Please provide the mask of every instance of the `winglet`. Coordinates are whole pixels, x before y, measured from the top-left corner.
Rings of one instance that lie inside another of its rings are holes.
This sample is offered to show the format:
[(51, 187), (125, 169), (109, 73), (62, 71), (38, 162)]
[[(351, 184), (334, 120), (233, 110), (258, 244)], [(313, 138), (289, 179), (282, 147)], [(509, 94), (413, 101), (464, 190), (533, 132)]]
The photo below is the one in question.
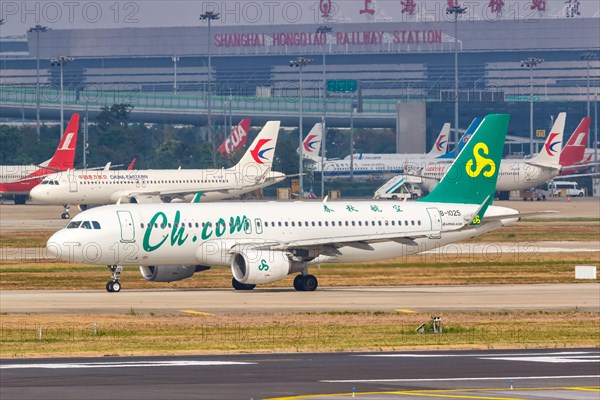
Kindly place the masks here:
[(488, 196), (481, 204), (479, 207), (473, 214), (470, 218), (470, 220), (467, 225), (479, 225), (481, 222), (481, 212), (487, 205), (490, 198), (490, 196)]

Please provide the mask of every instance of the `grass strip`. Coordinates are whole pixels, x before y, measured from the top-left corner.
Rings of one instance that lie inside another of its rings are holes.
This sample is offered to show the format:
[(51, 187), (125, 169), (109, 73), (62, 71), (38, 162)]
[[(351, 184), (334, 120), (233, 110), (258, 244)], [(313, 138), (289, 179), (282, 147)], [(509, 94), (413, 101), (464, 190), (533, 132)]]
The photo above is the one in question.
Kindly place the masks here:
[(556, 347), (600, 347), (599, 314), (585, 312), (441, 313), (443, 334), (417, 333), (415, 328), (431, 319), (430, 313), (402, 314), (386, 312), (304, 313), (245, 315), (163, 315), (141, 314), (132, 309), (124, 315), (0, 315), (0, 357), (118, 356), (282, 352), (370, 351), (449, 349), (551, 348)]

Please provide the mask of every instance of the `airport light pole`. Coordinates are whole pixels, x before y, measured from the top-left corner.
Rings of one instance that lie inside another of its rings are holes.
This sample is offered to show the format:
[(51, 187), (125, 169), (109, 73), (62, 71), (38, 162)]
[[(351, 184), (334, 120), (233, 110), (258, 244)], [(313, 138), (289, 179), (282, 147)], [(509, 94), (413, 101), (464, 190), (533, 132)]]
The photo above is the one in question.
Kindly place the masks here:
[(64, 97), (63, 72), (64, 66), (73, 61), (75, 61), (73, 57), (64, 56), (60, 56), (55, 59), (51, 59), (51, 66), (60, 66), (60, 114), (61, 118), (60, 131), (60, 136), (62, 140), (64, 129)]
[(29, 29), (29, 32), (36, 32), (36, 96), (36, 131), (38, 142), (40, 139), (40, 86), (39, 82), (40, 60), (40, 32), (47, 32), (48, 28), (39, 24), (34, 27)]
[(177, 56), (172, 56), (172, 60), (174, 64), (174, 73), (173, 90), (173, 94), (176, 95), (178, 90), (177, 85), (177, 64), (179, 60), (179, 57)]
[(323, 25), (317, 28), (316, 32), (323, 36), (322, 48), (323, 80), (322, 84), (323, 88), (322, 99), (323, 103), (322, 110), (323, 111), (322, 118), (322, 139), (321, 146), (322, 150), (321, 155), (321, 198), (324, 198), (325, 189), (324, 185), (325, 179), (325, 168), (324, 168), (326, 156), (326, 138), (327, 134), (326, 125), (327, 92), (326, 75), (326, 56), (327, 34), (332, 32), (333, 28), (329, 26)]
[(526, 59), (521, 61), (521, 67), (525, 67), (529, 68), (530, 74), (530, 154), (533, 155), (534, 153), (534, 146), (533, 139), (534, 141), (533, 126), (533, 68), (545, 61), (541, 58), (533, 57), (529, 57)]
[[(596, 53), (591, 52), (587, 52), (581, 55), (581, 59), (586, 61), (587, 67), (587, 117), (590, 117), (591, 113), (590, 112), (590, 61), (596, 60), (598, 58)], [(588, 137), (588, 141), (587, 146), (589, 147), (590, 146), (591, 138), (589, 134)]]
[[(299, 57), (289, 62), (290, 67), (295, 67), (299, 68), (299, 187), (300, 196), (304, 193), (303, 186), (303, 143), (302, 145), (303, 137), (303, 78), (302, 74), (303, 72), (303, 68), (311, 63), (313, 59), (308, 59), (303, 57)], [(324, 171), (321, 171), (322, 176)]]
[(458, 4), (458, 0), (456, 0), (452, 6), (448, 6), (446, 10), (447, 14), (454, 14), (454, 120), (455, 118), (454, 136), (453, 140), (456, 146), (458, 142), (458, 137), (459, 125), (458, 121), (459, 117), (458, 88), (458, 50), (457, 46), (458, 40), (458, 20), (459, 16), (465, 13), (467, 8), (466, 7), (462, 7)]
[(213, 11), (207, 11), (199, 16), (200, 21), (207, 21), (208, 25), (207, 43), (208, 51), (208, 84), (207, 103), (207, 107), (209, 134), (212, 144), (212, 148), (213, 166), (217, 167), (216, 166), (216, 147), (215, 138), (213, 133), (211, 113), (211, 95), (212, 91), (211, 58), (211, 21), (220, 19), (220, 14)]

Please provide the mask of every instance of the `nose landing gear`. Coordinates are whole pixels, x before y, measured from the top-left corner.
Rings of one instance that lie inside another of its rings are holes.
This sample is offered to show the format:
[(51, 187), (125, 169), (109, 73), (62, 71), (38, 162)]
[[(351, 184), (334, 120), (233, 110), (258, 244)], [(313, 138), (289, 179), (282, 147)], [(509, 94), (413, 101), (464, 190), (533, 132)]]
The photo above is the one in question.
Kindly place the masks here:
[(109, 265), (108, 268), (110, 269), (111, 273), (111, 280), (106, 284), (106, 288), (107, 292), (111, 292), (115, 293), (120, 291), (122, 287), (119, 281), (119, 276), (122, 272), (123, 270), (123, 266)]
[(64, 207), (64, 211), (61, 215), (61, 218), (64, 219), (69, 219), (70, 217), (69, 211), (70, 207), (69, 204), (64, 204), (63, 207)]

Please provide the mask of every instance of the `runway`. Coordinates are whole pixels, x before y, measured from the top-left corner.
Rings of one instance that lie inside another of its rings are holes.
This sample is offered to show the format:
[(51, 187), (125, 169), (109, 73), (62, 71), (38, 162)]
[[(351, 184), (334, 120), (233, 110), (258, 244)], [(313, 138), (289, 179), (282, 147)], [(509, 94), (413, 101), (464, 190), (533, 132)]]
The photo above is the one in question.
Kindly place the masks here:
[(0, 397), (4, 400), (21, 399), (106, 399), (110, 398), (145, 399), (228, 399), (347, 399), (355, 396), (360, 399), (412, 399), (421, 397), (487, 399), (560, 399), (597, 400), (600, 393), (600, 351), (596, 349), (556, 349), (544, 350), (441, 352), (284, 354), (128, 358), (2, 360), (0, 367)]
[(119, 293), (108, 293), (103, 290), (91, 291), (0, 291), (0, 312), (14, 314), (32, 313), (57, 314), (124, 313), (131, 309), (146, 313), (173, 313), (182, 310), (192, 310), (219, 314), (297, 312), (354, 311), (393, 311), (397, 309), (407, 309), (426, 312), (475, 311), (562, 311), (569, 310), (600, 312), (600, 285), (596, 283), (580, 283), (576, 284), (500, 285), (430, 286), (321, 288), (315, 292), (297, 292), (292, 289), (271, 288), (259, 289), (249, 292), (236, 292), (231, 289), (175, 290), (124, 290)]

